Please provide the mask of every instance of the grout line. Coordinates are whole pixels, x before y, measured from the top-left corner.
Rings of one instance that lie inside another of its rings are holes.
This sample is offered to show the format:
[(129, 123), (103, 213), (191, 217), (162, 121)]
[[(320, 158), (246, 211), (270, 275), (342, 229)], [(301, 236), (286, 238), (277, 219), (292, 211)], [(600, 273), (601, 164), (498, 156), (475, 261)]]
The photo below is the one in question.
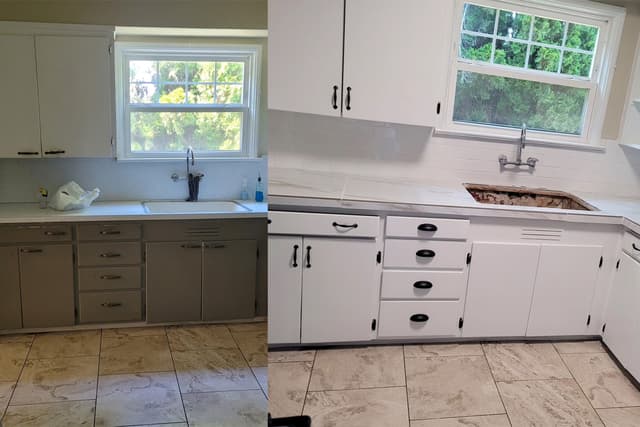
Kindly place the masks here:
[(97, 402), (98, 391), (100, 378), (100, 366), (102, 347), (103, 335), (103, 331), (104, 330), (100, 329), (100, 335), (98, 355), (98, 361), (96, 381), (96, 391), (94, 405), (94, 420), (93, 425), (95, 426), (96, 424), (97, 410), (98, 407)]
[(173, 373), (175, 377), (179, 392), (180, 396), (180, 401), (182, 405), (185, 423), (189, 424), (187, 413), (184, 401), (184, 397), (181, 389), (180, 382), (178, 378), (177, 371), (174, 358), (171, 349), (168, 336), (167, 328), (164, 327), (165, 332), (165, 336), (169, 350), (173, 366)]
[[(268, 402), (268, 397), (266, 392), (262, 388), (262, 386), (255, 373), (249, 361), (240, 347), (239, 343), (237, 340), (235, 335), (231, 332), (227, 326), (231, 336), (237, 348), (243, 359), (247, 365), (253, 376), (258, 386), (258, 390), (261, 390)], [(268, 351), (266, 355), (267, 361), (267, 370), (268, 368)], [(268, 373), (267, 376), (268, 378)], [(268, 413), (268, 408), (267, 411)]]
[(46, 405), (53, 405), (66, 403), (87, 402), (95, 402), (95, 399), (69, 399), (65, 400), (55, 401), (50, 401), (30, 403), (23, 403), (16, 405), (8, 405), (7, 408), (10, 407), (16, 408), (17, 407), (35, 406)]
[(483, 353), (483, 357), (485, 362), (486, 363), (493, 381), (493, 383), (499, 397), (504, 410), (504, 414), (506, 414), (509, 424), (513, 426), (510, 415), (509, 414), (504, 403), (504, 400), (501, 394), (494, 374), (490, 364), (487, 357), (484, 345), (480, 344)]
[(24, 359), (18, 377), (15, 381), (11, 394), (7, 402), (7, 406), (3, 412), (0, 418), (0, 425), (1, 427), (1, 422), (13, 399), (19, 383), (21, 377), (22, 377), (24, 370), (26, 364), (29, 359), (29, 355), (33, 346), (35, 339), (35, 333), (30, 343)]
[(495, 416), (506, 415), (506, 411), (501, 413), (481, 414), (472, 415), (474, 414), (469, 415), (457, 416), (447, 416), (436, 418), (422, 418), (412, 419), (409, 421), (429, 421), (448, 420), (452, 419), (457, 420), (461, 418), (474, 418), (491, 417)]
[(410, 407), (408, 392), (408, 380), (406, 366), (406, 360), (405, 345), (402, 345), (403, 365), (405, 384), (404, 389), (405, 387), (405, 393), (407, 401), (407, 414), (409, 425), (411, 424), (411, 420)]
[(314, 370), (315, 370), (315, 365), (317, 357), (319, 350), (316, 349), (314, 355), (313, 361), (311, 362), (312, 364), (306, 389), (300, 415), (304, 415), (305, 405), (306, 407), (307, 400), (309, 393), (309, 389)]

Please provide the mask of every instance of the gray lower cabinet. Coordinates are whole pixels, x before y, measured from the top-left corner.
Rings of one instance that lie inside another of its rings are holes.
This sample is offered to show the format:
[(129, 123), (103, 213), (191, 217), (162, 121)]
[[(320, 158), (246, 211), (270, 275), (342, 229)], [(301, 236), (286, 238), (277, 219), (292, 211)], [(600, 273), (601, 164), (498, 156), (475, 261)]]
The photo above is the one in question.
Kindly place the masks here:
[(73, 248), (71, 244), (24, 246), (19, 247), (19, 258), (23, 327), (30, 328), (61, 326), (69, 326), (75, 323)]
[(146, 272), (147, 294), (147, 322), (158, 322), (196, 321), (201, 319), (201, 305), (202, 297), (201, 293), (202, 273), (202, 244), (191, 242), (146, 243)]
[(20, 279), (18, 255), (18, 247), (0, 247), (0, 312), (0, 329), (18, 329), (22, 327), (22, 319), (20, 293)]
[(237, 240), (231, 241), (208, 242), (204, 244), (202, 286), (202, 312), (203, 320), (211, 321), (216, 320), (246, 319), (255, 317), (256, 267), (256, 260), (257, 242), (253, 240)]

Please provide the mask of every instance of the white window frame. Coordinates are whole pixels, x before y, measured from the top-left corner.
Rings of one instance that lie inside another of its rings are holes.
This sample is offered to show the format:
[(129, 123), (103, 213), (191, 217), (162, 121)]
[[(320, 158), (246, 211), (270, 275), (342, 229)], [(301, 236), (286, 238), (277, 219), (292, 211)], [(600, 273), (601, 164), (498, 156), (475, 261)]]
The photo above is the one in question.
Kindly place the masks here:
[[(260, 86), (261, 46), (250, 44), (235, 45), (218, 43), (194, 46), (177, 42), (165, 43), (123, 42), (115, 42), (115, 52), (117, 156), (118, 161), (164, 161), (184, 159), (183, 153), (160, 152), (156, 153), (135, 153), (131, 152), (130, 129), (130, 112), (135, 111), (166, 111), (235, 112), (240, 111), (244, 113), (241, 134), (241, 151), (220, 151), (198, 152), (196, 154), (200, 160), (236, 159), (256, 159), (258, 151), (258, 124)], [(199, 60), (244, 62), (245, 81), (242, 104), (214, 105), (187, 104), (181, 105), (151, 104), (141, 104), (132, 108), (129, 102), (129, 61), (139, 59), (159, 59), (157, 58), (184, 61), (195, 61)]]
[[(546, 83), (590, 89), (585, 113), (582, 135), (575, 135), (529, 130), (527, 135), (529, 141), (543, 145), (594, 148), (602, 145), (601, 136), (625, 15), (625, 10), (620, 7), (605, 5), (589, 1), (575, 1), (559, 2), (551, 0), (528, 0), (525, 5), (523, 1), (511, 0), (455, 0), (456, 4), (454, 16), (450, 62), (450, 70), (447, 92), (446, 113), (442, 122), (436, 131), (437, 134), (464, 137), (479, 137), (483, 139), (511, 141), (519, 136), (521, 130), (492, 125), (455, 122), (453, 118), (458, 71), (469, 71), (498, 76), (523, 79)], [(462, 22), (465, 2), (497, 9), (515, 10), (522, 13), (599, 27), (599, 34), (592, 65), (592, 73), (591, 78), (573, 76), (458, 58), (462, 29)]]

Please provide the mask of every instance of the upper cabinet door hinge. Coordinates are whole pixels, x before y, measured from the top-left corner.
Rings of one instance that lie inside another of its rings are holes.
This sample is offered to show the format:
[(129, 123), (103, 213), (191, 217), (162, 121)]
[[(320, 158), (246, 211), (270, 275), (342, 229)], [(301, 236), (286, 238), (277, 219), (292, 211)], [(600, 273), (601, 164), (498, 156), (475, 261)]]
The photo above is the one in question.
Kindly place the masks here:
[(587, 326), (589, 326), (591, 322), (591, 316), (589, 313), (587, 320)]
[(461, 317), (460, 316), (458, 323), (458, 328), (461, 329), (462, 329), (464, 323), (464, 319)]
[(621, 262), (619, 258), (616, 263), (616, 269), (619, 269), (620, 263)]
[(603, 256), (601, 256), (599, 262), (599, 267), (600, 269), (603, 265)]
[(374, 331), (376, 330), (377, 325), (377, 321), (376, 319), (372, 319), (371, 326), (371, 330)]
[(469, 265), (471, 263), (472, 257), (471, 253), (467, 253), (466, 260), (466, 264)]
[(378, 251), (376, 257), (376, 261), (379, 265), (381, 263), (382, 259), (382, 255), (381, 251)]
[(113, 44), (110, 44), (108, 48), (108, 52), (110, 55), (113, 54)]

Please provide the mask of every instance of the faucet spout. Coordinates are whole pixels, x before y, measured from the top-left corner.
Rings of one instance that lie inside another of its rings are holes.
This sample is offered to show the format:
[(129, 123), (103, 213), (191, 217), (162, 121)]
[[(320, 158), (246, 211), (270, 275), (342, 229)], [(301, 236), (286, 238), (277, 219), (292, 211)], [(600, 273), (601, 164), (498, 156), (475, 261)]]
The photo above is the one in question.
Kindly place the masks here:
[(509, 161), (506, 155), (500, 155), (498, 160), (500, 165), (501, 169), (505, 168), (507, 166), (512, 165), (517, 167), (524, 166), (528, 166), (530, 170), (535, 168), (538, 159), (533, 157), (529, 157), (524, 163), (522, 160), (522, 152), (526, 145), (527, 127), (525, 123), (523, 123), (519, 140), (517, 147), (516, 157), (516, 161)]
[(522, 161), (522, 150), (525, 148), (526, 144), (527, 131), (527, 127), (525, 123), (523, 123), (521, 128), (520, 141), (517, 151), (516, 162), (521, 163)]

